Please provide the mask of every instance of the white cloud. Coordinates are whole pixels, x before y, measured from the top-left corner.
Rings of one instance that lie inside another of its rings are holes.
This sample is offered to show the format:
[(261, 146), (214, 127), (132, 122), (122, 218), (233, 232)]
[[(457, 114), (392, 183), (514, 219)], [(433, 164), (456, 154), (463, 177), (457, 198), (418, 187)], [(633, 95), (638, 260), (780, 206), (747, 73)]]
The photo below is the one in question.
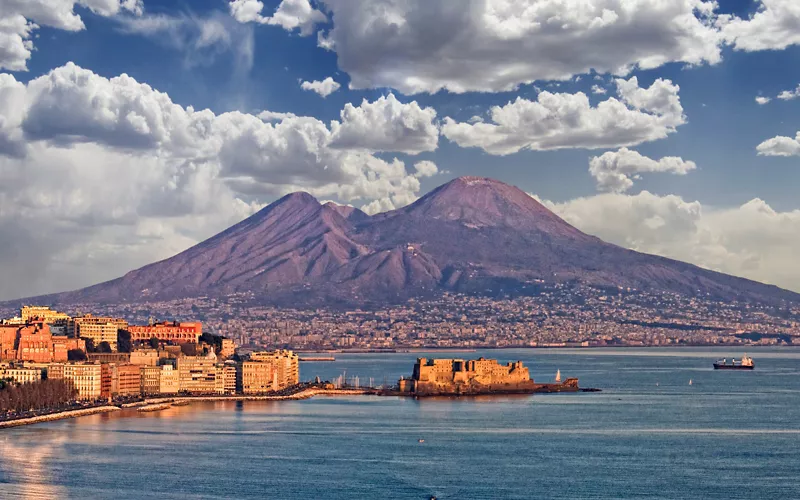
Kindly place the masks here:
[(607, 91), (606, 89), (596, 84), (594, 85), (593, 85), (591, 89), (593, 94), (604, 95), (608, 92)]
[(241, 69), (248, 70), (252, 67), (254, 50), (253, 28), (238, 23), (229, 16), (214, 10), (205, 17), (188, 14), (167, 15), (163, 14), (147, 14), (135, 17), (131, 16), (121, 16), (116, 19), (123, 33), (145, 36), (160, 44), (176, 49), (184, 54), (184, 62), (188, 67), (210, 65), (220, 54), (234, 53), (236, 66)]
[(587, 96), (581, 92), (574, 94), (541, 92), (534, 102), (520, 97), (504, 106), (494, 106), (490, 112), (493, 123), (458, 123), (447, 116), (442, 127), (442, 134), (462, 147), (479, 147), (493, 155), (507, 155), (524, 149), (539, 150), (551, 150), (569, 148), (584, 148), (591, 149), (629, 146), (664, 138), (686, 121), (678, 94), (680, 88), (668, 80), (658, 79), (648, 88), (639, 87), (637, 78), (633, 76), (630, 80), (616, 79), (618, 99), (612, 97), (592, 107)]
[(761, 199), (754, 199), (738, 207), (719, 209), (704, 207), (698, 201), (690, 202), (674, 195), (660, 196), (644, 191), (636, 195), (602, 194), (561, 203), (544, 202), (546, 206), (583, 231), (624, 247), (686, 261), (703, 267), (800, 291), (800, 268), (796, 264), (796, 250), (800, 244), (800, 210), (777, 212)]
[(438, 173), (438, 168), (433, 161), (424, 160), (419, 162), (414, 165), (417, 177), (432, 177)]
[(769, 156), (800, 156), (800, 132), (798, 132), (795, 138), (783, 136), (779, 136), (766, 140), (757, 146), (758, 155)]
[(337, 53), (340, 68), (350, 75), (352, 88), (392, 87), (406, 94), (446, 90), (456, 93), (471, 91), (506, 91), (537, 80), (569, 80), (575, 75), (596, 71), (624, 75), (636, 68), (653, 69), (672, 61), (695, 65), (720, 62), (721, 35), (714, 23), (716, 2), (697, 0), (594, 0), (468, 0), (456, 2), (421, 0), (380, 0), (367, 3), (348, 0), (323, 0), (332, 15), (334, 26), (329, 32), (319, 34), (320, 45)]
[(254, 22), (264, 24), (280, 26), (289, 32), (297, 28), (302, 36), (307, 36), (313, 33), (316, 24), (327, 22), (327, 17), (321, 11), (314, 9), (308, 0), (283, 0), (279, 5), (275, 13), (271, 16), (264, 17), (261, 13), (265, 4), (258, 0), (232, 0), (229, 5), (230, 14), (238, 21), (242, 23)]
[(338, 82), (334, 81), (332, 77), (328, 77), (321, 81), (303, 81), (301, 84), (301, 89), (309, 91), (313, 91), (323, 97), (323, 98), (338, 90), (341, 86)]
[(771, 100), (771, 98), (762, 96), (758, 96), (754, 98), (758, 105), (764, 105), (770, 102)]
[(796, 89), (792, 90), (785, 90), (780, 93), (776, 98), (783, 100), (793, 100), (800, 97), (800, 84)]
[(374, 152), (387, 151), (404, 152), (408, 154), (416, 154), (437, 149), (439, 131), (435, 123), (436, 111), (432, 108), (421, 108), (416, 101), (404, 104), (399, 101), (392, 93), (371, 103), (364, 99), (360, 107), (347, 103), (341, 113), (341, 123), (333, 121), (331, 129), (333, 136), (331, 145), (336, 148), (361, 149)]
[(117, 15), (120, 11), (125, 10), (135, 14), (141, 14), (143, 8), (140, 0), (3, 0), (0, 10), (0, 70), (27, 71), (27, 62), (30, 58), (34, 49), (33, 32), (41, 26), (70, 31), (82, 31), (85, 27), (81, 18), (74, 10), (76, 5), (87, 8), (97, 15), (108, 17)]
[(754, 15), (747, 19), (728, 16), (720, 16), (718, 22), (727, 43), (731, 44), (737, 50), (750, 51), (773, 50), (781, 50), (793, 45), (800, 44), (800, 4), (795, 0), (755, 0), (759, 4), (759, 9)]
[(679, 157), (665, 157), (657, 161), (642, 155), (635, 151), (626, 148), (622, 148), (615, 152), (611, 151), (590, 159), (590, 173), (596, 180), (599, 191), (624, 192), (633, 187), (633, 179), (637, 179), (641, 173), (670, 173), (678, 175), (685, 175), (696, 168), (696, 164), (691, 161), (686, 161)]
[[(316, 196), (350, 202), (375, 200), (383, 206), (400, 207), (416, 199), (420, 189), (419, 179), (436, 171), (434, 164), (422, 161), (411, 170), (399, 159), (384, 160), (371, 154), (375, 151), (422, 151), (435, 147), (427, 136), (436, 113), (413, 104), (401, 104), (386, 98), (342, 111), (342, 121), (327, 125), (316, 118), (266, 112), (258, 116), (239, 112), (217, 113), (176, 105), (169, 96), (125, 75), (108, 79), (70, 63), (23, 85), (8, 74), (0, 74), (0, 230), (15, 240), (0, 251), (0, 263), (27, 273), (0, 282), (0, 297), (10, 298), (80, 286), (115, 277), (132, 268), (168, 256), (224, 228), (263, 206), (258, 200), (268, 201), (291, 191), (305, 190)], [(352, 146), (334, 145), (334, 140), (348, 140)]]

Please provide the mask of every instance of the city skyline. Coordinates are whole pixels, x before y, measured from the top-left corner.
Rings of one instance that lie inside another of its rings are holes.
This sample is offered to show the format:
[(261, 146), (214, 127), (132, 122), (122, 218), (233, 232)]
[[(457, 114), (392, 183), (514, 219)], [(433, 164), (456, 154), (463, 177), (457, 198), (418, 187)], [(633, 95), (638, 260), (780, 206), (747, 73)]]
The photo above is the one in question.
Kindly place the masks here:
[(579, 229), (617, 244), (799, 291), (800, 271), (793, 257), (800, 233), (800, 208), (797, 204), (797, 89), (800, 73), (791, 62), (798, 56), (797, 7), (787, 0), (712, 2), (600, 1), (585, 9), (569, 9), (570, 2), (474, 2), (455, 10), (443, 2), (376, 2), (366, 6), (341, 1), (205, 1), (184, 5), (152, 0), (111, 0), (100, 5), (46, 0), (14, 4), (1, 15), (7, 26), (0, 58), (0, 170), (5, 188), (0, 193), (0, 227), (14, 238), (0, 253), (9, 278), (0, 289), (0, 298), (9, 299), (88, 286), (173, 255), (242, 219), (288, 192), (299, 190), (374, 212), (402, 206), (453, 177), (486, 174), (522, 188)]

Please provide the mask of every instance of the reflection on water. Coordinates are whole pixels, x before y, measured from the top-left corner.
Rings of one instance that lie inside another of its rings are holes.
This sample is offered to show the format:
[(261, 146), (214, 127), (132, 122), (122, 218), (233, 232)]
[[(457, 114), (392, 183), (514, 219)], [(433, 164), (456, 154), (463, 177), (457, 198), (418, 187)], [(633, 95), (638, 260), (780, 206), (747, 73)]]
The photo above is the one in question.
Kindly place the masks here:
[(0, 463), (2, 463), (2, 482), (0, 482), (0, 497), (5, 498), (50, 499), (64, 497), (66, 493), (65, 488), (52, 483), (47, 466), (47, 462), (53, 459), (55, 455), (63, 455), (63, 445), (67, 437), (56, 431), (42, 430), (34, 433), (24, 441), (15, 440), (9, 436), (0, 434)]
[[(604, 392), (467, 398), (322, 397), (304, 401), (260, 402), (207, 401), (146, 414), (131, 410), (0, 431), (0, 497), (91, 498), (324, 498), (328, 499), (377, 498), (556, 498), (638, 499), (643, 498), (796, 498), (800, 487), (800, 455), (795, 451), (800, 433), (800, 377), (784, 375), (798, 372), (797, 351), (750, 351), (758, 366), (754, 372), (718, 372), (709, 367), (719, 350), (674, 349), (667, 356), (610, 351), (606, 354), (524, 350), (477, 352), (469, 355), (523, 360), (540, 380), (551, 378), (559, 368), (563, 375), (579, 375), (582, 385), (602, 388)], [(342, 372), (378, 380), (409, 372), (417, 352), (392, 355), (337, 355), (337, 363), (301, 365), (330, 378)]]

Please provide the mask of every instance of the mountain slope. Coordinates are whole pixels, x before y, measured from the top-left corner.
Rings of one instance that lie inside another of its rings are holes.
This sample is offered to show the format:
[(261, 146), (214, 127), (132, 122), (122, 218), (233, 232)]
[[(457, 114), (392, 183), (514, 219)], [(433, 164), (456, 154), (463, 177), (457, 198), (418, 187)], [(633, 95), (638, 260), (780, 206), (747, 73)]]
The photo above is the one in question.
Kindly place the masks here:
[(577, 282), (601, 286), (616, 286), (693, 295), (700, 294), (724, 300), (741, 299), (772, 303), (784, 301), (800, 302), (799, 294), (756, 282), (703, 269), (685, 263), (620, 248), (575, 229), (518, 188), (485, 178), (461, 177), (439, 187), (407, 207), (371, 217), (357, 209), (329, 203), (323, 205), (305, 192), (286, 196), (233, 227), (173, 257), (135, 270), (116, 280), (52, 297), (56, 302), (145, 300), (252, 292), (264, 303), (280, 304), (371, 303), (392, 302), (415, 296), (431, 296), (447, 290), (484, 294), (518, 293), (534, 282)]

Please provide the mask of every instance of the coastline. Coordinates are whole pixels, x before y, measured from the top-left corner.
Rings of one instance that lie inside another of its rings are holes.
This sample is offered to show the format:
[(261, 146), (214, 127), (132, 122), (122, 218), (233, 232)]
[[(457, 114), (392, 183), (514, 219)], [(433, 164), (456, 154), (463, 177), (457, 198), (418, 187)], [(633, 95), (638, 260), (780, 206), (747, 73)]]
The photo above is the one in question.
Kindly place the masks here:
[(118, 406), (111, 405), (50, 413), (50, 414), (0, 422), (0, 430), (8, 428), (23, 426), (102, 413), (116, 412), (125, 409), (137, 409), (141, 411), (150, 412), (158, 411), (176, 406), (182, 406), (194, 402), (237, 401), (268, 401), (303, 400), (318, 396), (338, 396), (371, 395), (374, 391), (367, 389), (320, 389), (310, 388), (291, 395), (230, 395), (208, 396), (184, 396), (153, 398), (135, 402), (122, 404)]
[(44, 415), (0, 422), (0, 429), (15, 427), (72, 418), (102, 413), (107, 413), (122, 410), (119, 406), (108, 405), (97, 407), (63, 411)]

